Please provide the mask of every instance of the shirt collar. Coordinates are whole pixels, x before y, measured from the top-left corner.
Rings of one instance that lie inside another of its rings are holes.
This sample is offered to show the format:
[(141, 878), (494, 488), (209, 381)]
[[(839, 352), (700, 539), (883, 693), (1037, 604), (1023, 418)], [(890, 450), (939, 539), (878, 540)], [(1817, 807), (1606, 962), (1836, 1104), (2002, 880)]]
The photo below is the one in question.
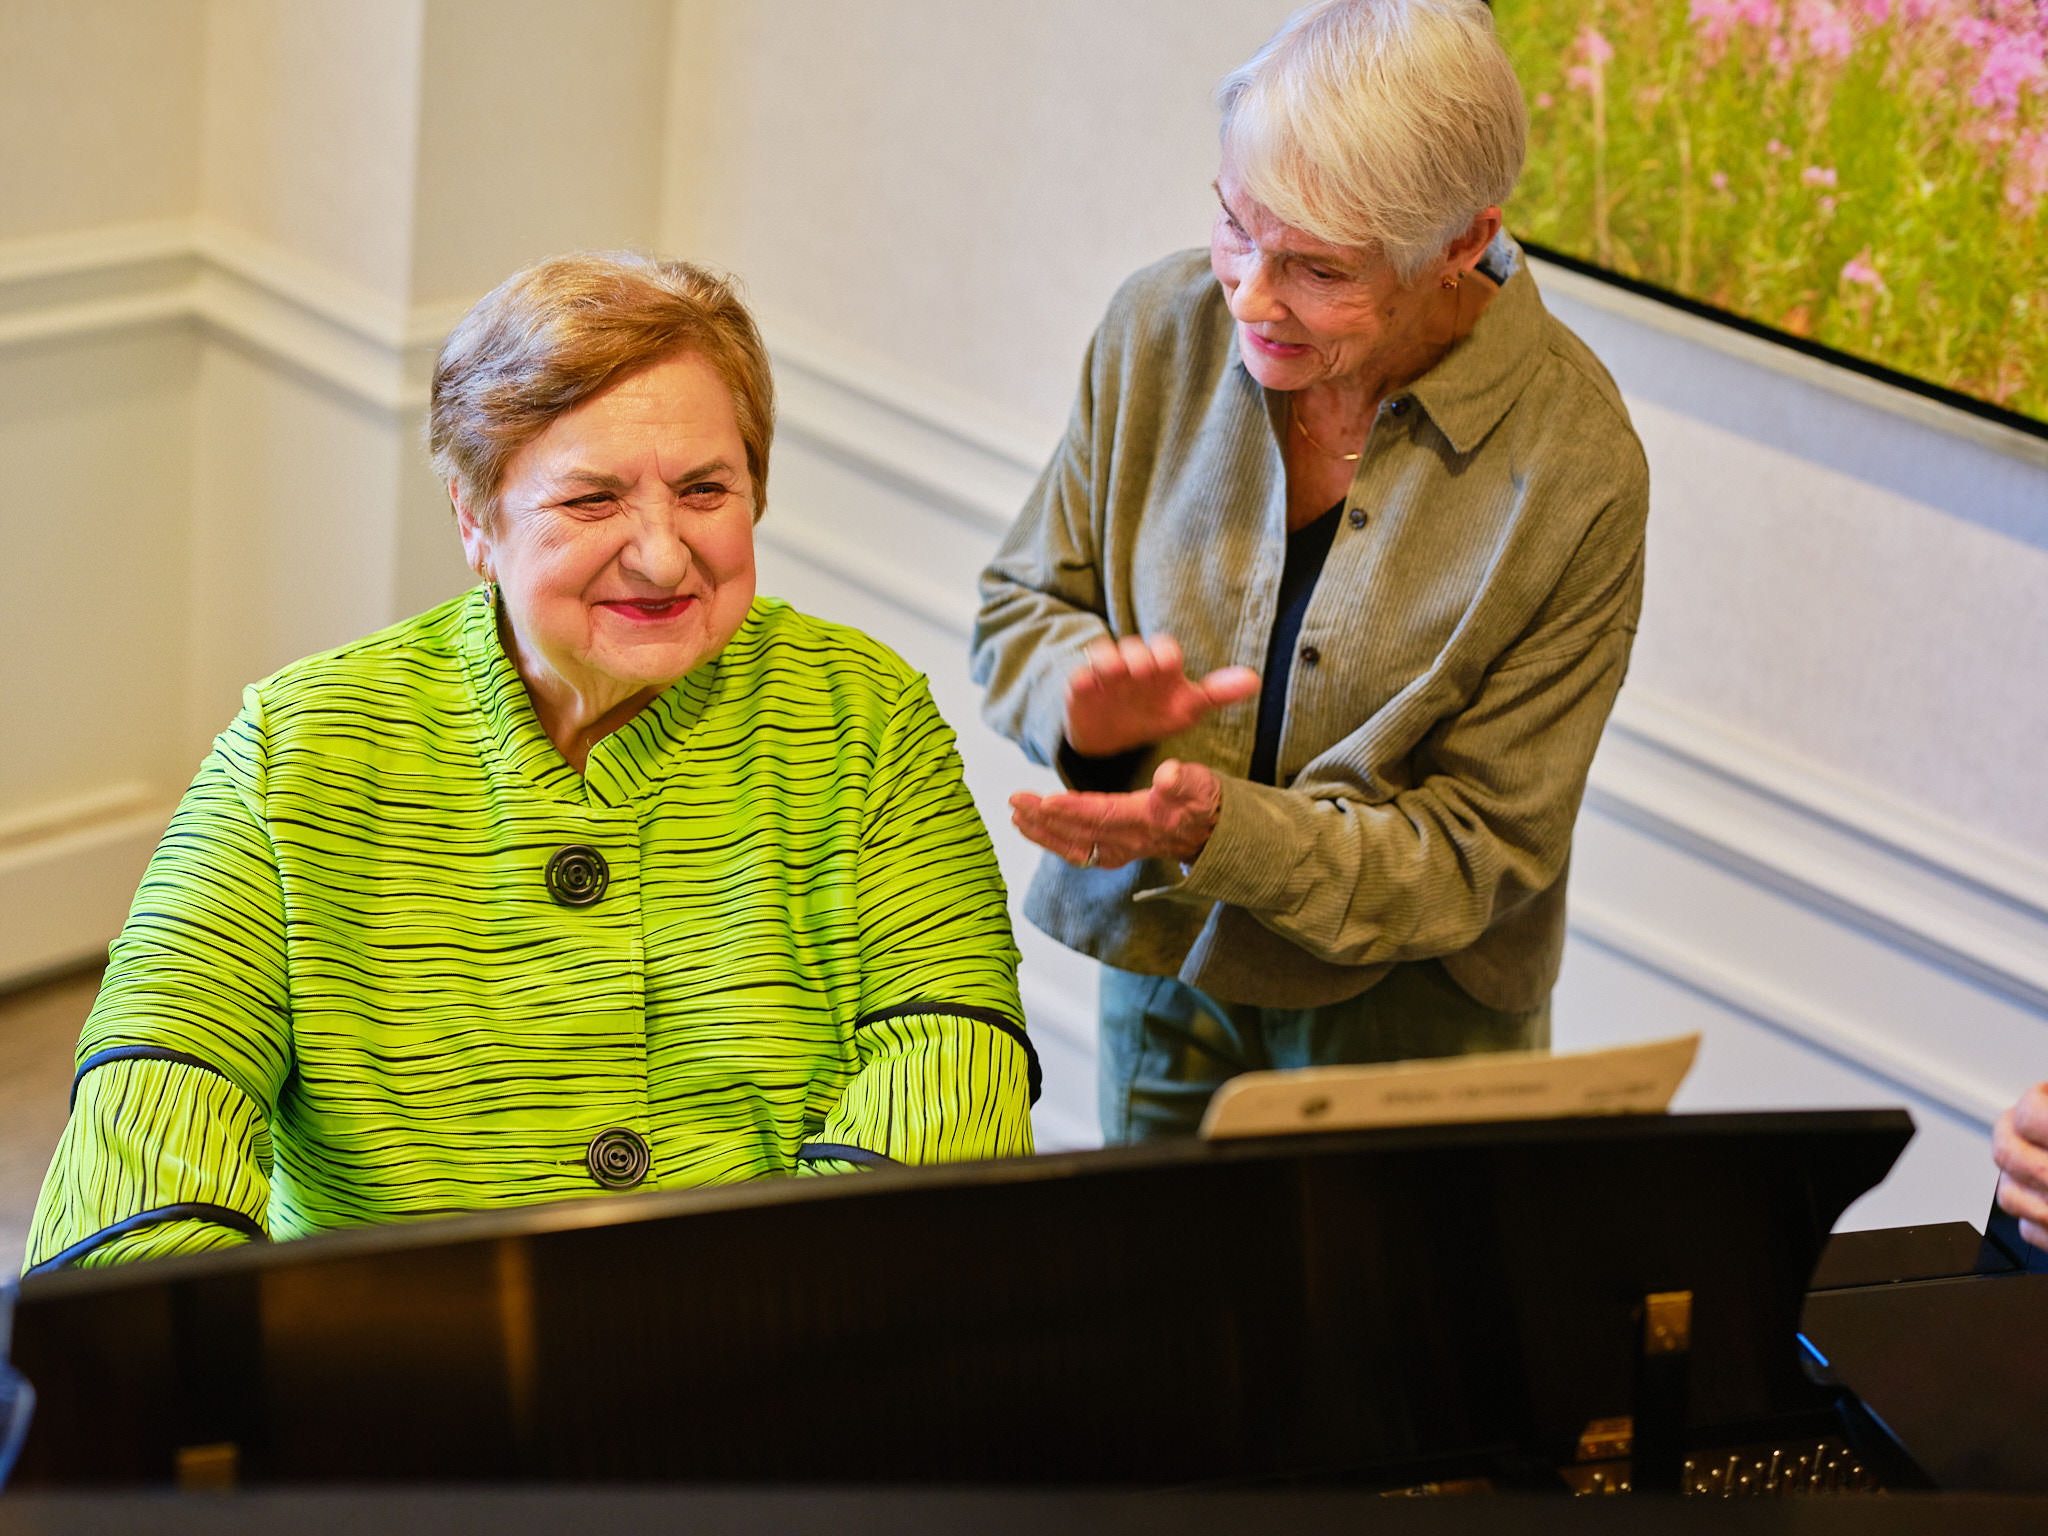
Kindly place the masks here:
[(1498, 259), (1490, 247), (1487, 262), (1495, 270), (1508, 265), (1509, 275), (1465, 339), (1407, 390), (1461, 456), (1470, 453), (1492, 432), (1525, 388), (1541, 362), (1545, 348), (1547, 313), (1522, 253), (1502, 237), (1503, 253)]
[[(1489, 248), (1481, 264), (1492, 274), (1506, 274), (1500, 289), (1462, 342), (1405, 390), (1432, 419), (1460, 456), (1473, 451), (1503, 418), (1541, 363), (1548, 317), (1522, 252), (1503, 233)], [(1236, 325), (1228, 327), (1227, 362), (1230, 373), (1255, 390), (1259, 388), (1243, 361)], [(1277, 437), (1285, 439), (1285, 396), (1272, 395), (1265, 403)]]

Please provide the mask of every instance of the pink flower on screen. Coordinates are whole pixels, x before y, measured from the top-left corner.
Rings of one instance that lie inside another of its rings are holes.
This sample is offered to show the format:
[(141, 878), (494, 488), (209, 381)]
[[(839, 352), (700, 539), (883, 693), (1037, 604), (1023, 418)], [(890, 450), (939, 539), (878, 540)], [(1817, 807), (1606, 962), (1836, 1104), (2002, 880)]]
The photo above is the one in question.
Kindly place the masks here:
[(1774, 32), (1778, 24), (1779, 0), (1690, 0), (1689, 17), (1707, 46), (1711, 63), (1727, 40), (1741, 25)]
[(1960, 43), (1969, 48), (1980, 49), (1988, 48), (1999, 34), (1999, 29), (1990, 21), (1974, 15), (1965, 15), (1954, 20), (1951, 25), (1951, 35)]
[(1688, 16), (1708, 44), (1720, 44), (1732, 32), (1740, 20), (1736, 0), (1692, 0)]
[(1940, 0), (1904, 0), (1903, 17), (1908, 24), (1917, 25), (1929, 19), (1940, 9)]
[(2048, 35), (2000, 30), (1993, 42), (1976, 83), (1970, 93), (1972, 102), (1980, 108), (1997, 107), (2000, 118), (2010, 118), (2016, 110), (2023, 86), (2039, 90), (2048, 80)]
[(1872, 254), (1867, 246), (1863, 251), (1843, 265), (1840, 276), (1843, 281), (1873, 289), (1880, 292), (1884, 291), (1885, 286), (1881, 276), (1869, 259)]
[(1614, 56), (1613, 47), (1597, 29), (1590, 25), (1585, 25), (1576, 37), (1576, 45), (1589, 65), (1597, 69), (1605, 66)]
[(1854, 34), (1848, 17), (1827, 0), (1798, 0), (1794, 16), (1796, 26), (1803, 36), (1808, 51), (1815, 57), (1841, 59), (1847, 58), (1853, 49)]
[(1774, 137), (1767, 141), (1766, 152), (1773, 157), (1783, 157), (1789, 155), (1790, 151), (1781, 141)]
[(2021, 135), (2014, 144), (2009, 156), (2004, 196), (2007, 203), (2023, 215), (2030, 218), (2044, 198), (2048, 198), (2048, 129), (2036, 129)]
[(1566, 70), (1566, 81), (1568, 89), (1590, 93), (1594, 88), (1597, 78), (1597, 71), (1584, 65), (1575, 65)]
[(1729, 178), (1725, 172), (1716, 170), (1709, 177), (1710, 184), (1716, 192), (1725, 192), (1729, 185)]
[(1824, 194), (1816, 201), (1821, 214), (1830, 216), (1836, 211), (1837, 203), (1835, 196)]
[(1540, 110), (1547, 110), (1553, 107), (1555, 103), (1554, 97), (1549, 92), (1541, 92), (1534, 97), (1534, 105)]
[(1860, 8), (1865, 18), (1873, 26), (1881, 26), (1890, 18), (1891, 0), (1860, 0)]
[(1832, 167), (1807, 166), (1801, 173), (1801, 179), (1804, 184), (1811, 187), (1823, 186), (1831, 188), (1837, 186), (1837, 170)]

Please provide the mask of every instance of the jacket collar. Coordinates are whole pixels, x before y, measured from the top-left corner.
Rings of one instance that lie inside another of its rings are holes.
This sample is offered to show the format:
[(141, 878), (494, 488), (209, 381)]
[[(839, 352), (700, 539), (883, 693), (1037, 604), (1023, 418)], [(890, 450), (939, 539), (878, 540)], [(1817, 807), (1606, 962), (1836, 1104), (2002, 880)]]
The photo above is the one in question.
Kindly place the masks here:
[[(549, 795), (581, 804), (626, 805), (648, 793), (680, 765), (693, 729), (717, 690), (720, 658), (715, 656), (664, 690), (623, 727), (595, 745), (581, 775), (565, 760), (539, 722), (526, 687), (502, 642), (493, 589), (483, 585), (465, 599), (459, 642), (481, 719), (487, 749), (502, 767)], [(739, 644), (759, 624), (758, 602), (730, 644)]]

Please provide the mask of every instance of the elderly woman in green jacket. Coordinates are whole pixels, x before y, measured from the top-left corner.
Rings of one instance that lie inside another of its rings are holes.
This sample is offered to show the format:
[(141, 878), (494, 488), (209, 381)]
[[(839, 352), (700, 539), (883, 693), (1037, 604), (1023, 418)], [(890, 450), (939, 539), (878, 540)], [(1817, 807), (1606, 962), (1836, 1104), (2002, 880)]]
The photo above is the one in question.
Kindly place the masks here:
[(1026, 913), (1061, 942), (1103, 960), (1100, 1102), (1110, 1140), (1192, 1133), (1218, 1084), (1244, 1070), (1546, 1046), (1572, 826), (1595, 746), (1623, 676), (1640, 607), (1647, 491), (1645, 460), (1613, 384), (1587, 349), (1548, 313), (1501, 220), (1523, 156), (1526, 124), (1519, 86), (1481, 0), (1326, 0), (1302, 11), (1222, 87), (1222, 153), (1211, 247), (1170, 257), (1127, 281), (1092, 342), (1069, 429), (984, 579), (973, 661), (991, 723), (1066, 778), (1068, 793), (1014, 797), (1016, 824), (1047, 850)]
[(1003, 887), (952, 743), (921, 678), (879, 643), (756, 595), (752, 528), (765, 507), (773, 406), (767, 357), (751, 319), (723, 281), (684, 263), (578, 255), (520, 272), (478, 305), (445, 345), (434, 379), (429, 435), (479, 587), (436, 610), (259, 682), (193, 782), (145, 876), (80, 1044), (72, 1111), (33, 1221), (29, 1267), (106, 1263), (337, 1227), (622, 1190), (1028, 1152), (1036, 1060), (1022, 1027)]

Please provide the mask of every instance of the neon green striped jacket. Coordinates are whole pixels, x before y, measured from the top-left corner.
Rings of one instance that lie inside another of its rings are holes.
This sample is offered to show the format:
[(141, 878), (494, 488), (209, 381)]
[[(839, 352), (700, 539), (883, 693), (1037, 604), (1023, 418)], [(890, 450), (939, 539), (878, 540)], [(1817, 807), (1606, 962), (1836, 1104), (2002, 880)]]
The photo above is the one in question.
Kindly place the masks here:
[[(540, 728), (481, 589), (352, 646), (302, 661), (253, 688), (186, 795), (146, 873), (81, 1041), (73, 1109), (35, 1213), (27, 1263), (110, 1262), (336, 1227), (601, 1193), (647, 1164), (647, 1187), (698, 1185), (888, 1160), (922, 1162), (1028, 1153), (1036, 1061), (1022, 1027), (1004, 888), (952, 742), (921, 678), (878, 642), (761, 598), (725, 652), (669, 688), (573, 771)], [(583, 882), (550, 877), (562, 849), (583, 850)]]

